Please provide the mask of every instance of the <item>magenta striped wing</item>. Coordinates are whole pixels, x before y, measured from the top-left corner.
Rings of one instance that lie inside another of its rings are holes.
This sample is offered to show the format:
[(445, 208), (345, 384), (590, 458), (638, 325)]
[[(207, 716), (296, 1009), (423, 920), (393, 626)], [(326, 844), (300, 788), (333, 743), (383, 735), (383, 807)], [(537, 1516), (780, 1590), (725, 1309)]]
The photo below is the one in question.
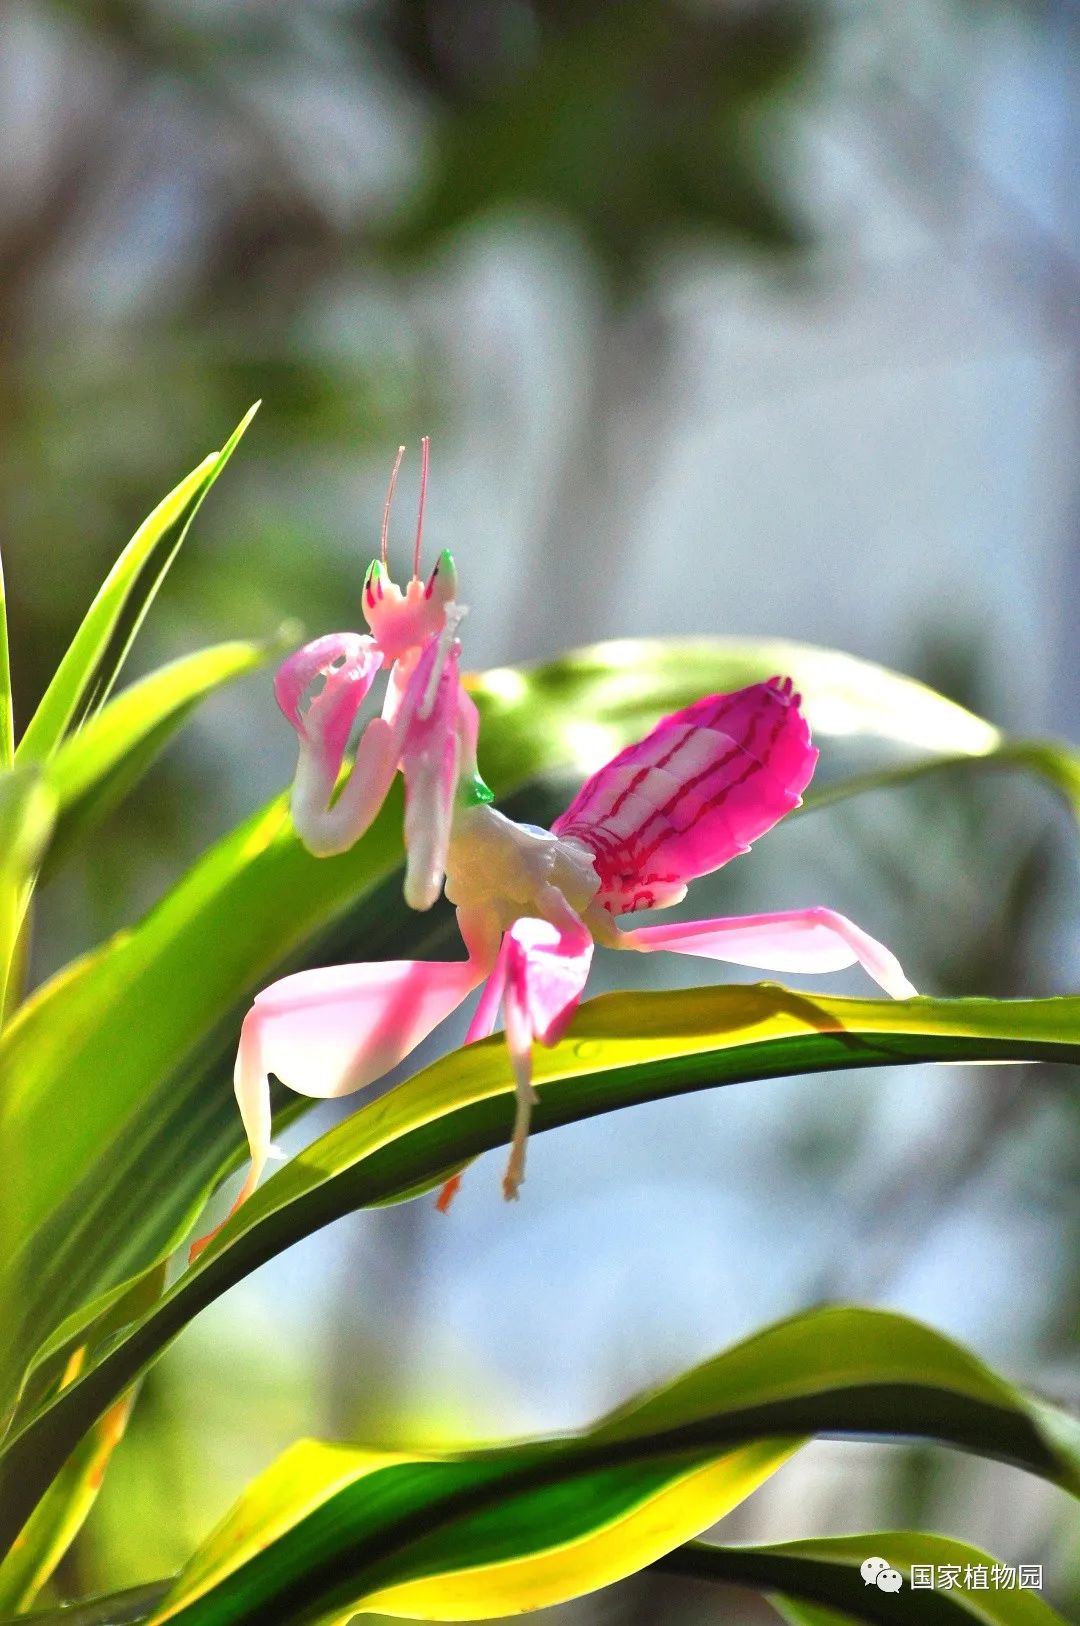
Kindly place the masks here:
[(597, 900), (614, 915), (676, 902), (689, 880), (717, 869), (742, 852), (798, 804), (818, 758), (790, 679), (775, 678), (726, 695), (709, 696), (662, 720), (645, 739), (625, 749), (589, 779), (565, 813), (552, 826), (557, 836), (574, 838), (589, 848), (602, 881)]

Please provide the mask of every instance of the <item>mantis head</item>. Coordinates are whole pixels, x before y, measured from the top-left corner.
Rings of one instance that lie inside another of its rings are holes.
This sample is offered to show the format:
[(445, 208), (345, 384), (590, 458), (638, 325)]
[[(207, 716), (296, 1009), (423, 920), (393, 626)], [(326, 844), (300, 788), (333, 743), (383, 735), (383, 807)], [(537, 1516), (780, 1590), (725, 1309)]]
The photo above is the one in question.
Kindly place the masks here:
[(423, 645), (431, 636), (440, 634), (446, 626), (448, 608), (457, 598), (457, 576), (453, 556), (444, 548), (426, 582), (420, 577), (420, 561), (429, 454), (429, 437), (423, 437), (419, 505), (412, 575), (404, 591), (391, 579), (388, 569), (388, 544), (390, 511), (404, 448), (399, 448), (391, 477), (383, 518), (380, 557), (370, 563), (363, 582), (362, 603), (363, 615), (387, 665)]

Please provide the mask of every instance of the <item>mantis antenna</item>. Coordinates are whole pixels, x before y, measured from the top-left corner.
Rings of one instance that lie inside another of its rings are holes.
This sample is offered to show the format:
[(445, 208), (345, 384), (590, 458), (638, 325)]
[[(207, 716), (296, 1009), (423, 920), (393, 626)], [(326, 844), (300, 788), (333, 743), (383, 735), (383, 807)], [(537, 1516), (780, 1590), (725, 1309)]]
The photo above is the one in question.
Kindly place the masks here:
[(390, 479), (384, 509), (382, 524), (380, 546), (380, 554), (383, 567), (386, 569), (388, 564), (388, 540), (391, 509), (398, 476), (405, 449), (403, 445), (398, 448)]
[(419, 579), (420, 575), (422, 537), (428, 473), (430, 437), (424, 436), (421, 441), (421, 464), (417, 527), (414, 548), (413, 579)]

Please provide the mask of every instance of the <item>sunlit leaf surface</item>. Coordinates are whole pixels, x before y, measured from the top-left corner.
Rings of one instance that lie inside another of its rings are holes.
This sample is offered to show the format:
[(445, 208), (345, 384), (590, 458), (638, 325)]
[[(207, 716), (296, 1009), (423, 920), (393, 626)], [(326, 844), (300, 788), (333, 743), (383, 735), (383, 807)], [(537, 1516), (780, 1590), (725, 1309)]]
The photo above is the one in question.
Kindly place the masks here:
[[(757, 1546), (724, 1546), (694, 1541), (661, 1559), (655, 1567), (666, 1574), (748, 1587), (776, 1596), (785, 1618), (802, 1626), (824, 1626), (825, 1621), (852, 1620), (882, 1626), (971, 1626), (1064, 1626), (1062, 1618), (1034, 1591), (1018, 1587), (1013, 1564), (1013, 1585), (990, 1585), (998, 1560), (977, 1548), (935, 1533), (912, 1531), (876, 1531), (861, 1534)], [(865, 1582), (859, 1570), (866, 1557), (881, 1555), (904, 1577), (900, 1592), (887, 1593)], [(958, 1580), (946, 1588), (911, 1588), (911, 1566), (947, 1567), (958, 1572)], [(985, 1584), (966, 1584), (970, 1569), (985, 1579)]]
[(220, 452), (210, 454), (157, 507), (140, 526), (112, 568), (82, 622), (19, 743), (15, 758), (21, 762), (43, 761), (53, 754), (70, 728), (104, 704), (118, 676), (138, 630), (184, 540), (200, 504), (227, 463), (258, 407), (249, 410)]
[(238, 640), (203, 650), (157, 669), (113, 698), (76, 733), (63, 742), (48, 766), (48, 784), (57, 798), (58, 818), (45, 865), (50, 872), (128, 792), (200, 702), (217, 689), (263, 664), (281, 645)]
[[(915, 1321), (884, 1312), (837, 1308), (809, 1312), (769, 1328), (660, 1390), (620, 1408), (581, 1435), (456, 1452), (382, 1453), (302, 1441), (252, 1484), (182, 1573), (151, 1621), (207, 1626), (255, 1626), (255, 1622), (345, 1621), (354, 1610), (441, 1621), (482, 1619), (538, 1609), (612, 1584), (714, 1523), (781, 1465), (805, 1434), (923, 1436), (1008, 1460), (1070, 1488), (1080, 1490), (1080, 1460), (1043, 1430), (1041, 1410), (959, 1347)], [(782, 1557), (756, 1557), (766, 1587), (784, 1569)], [(850, 1548), (838, 1562), (850, 1584)]]
[[(582, 1006), (565, 1038), (550, 1050), (534, 1051), (538, 1132), (619, 1108), (723, 1084), (806, 1072), (884, 1066), (918, 1061), (1021, 1059), (1080, 1063), (1080, 997), (1030, 1001), (958, 1000), (868, 1001), (806, 997), (769, 984), (601, 997)], [(344, 1213), (421, 1192), (482, 1151), (508, 1141), (513, 1118), (512, 1085), (501, 1036), (450, 1054), (356, 1113), (294, 1158), (261, 1187), (185, 1274), (154, 1305), (109, 1341), (74, 1383), (57, 1394), (25, 1394), (16, 1426), (0, 1454), (0, 1529), (5, 1518), (15, 1532), (85, 1429), (200, 1310), (268, 1258)], [(1072, 1433), (1062, 1421), (1066, 1445)]]

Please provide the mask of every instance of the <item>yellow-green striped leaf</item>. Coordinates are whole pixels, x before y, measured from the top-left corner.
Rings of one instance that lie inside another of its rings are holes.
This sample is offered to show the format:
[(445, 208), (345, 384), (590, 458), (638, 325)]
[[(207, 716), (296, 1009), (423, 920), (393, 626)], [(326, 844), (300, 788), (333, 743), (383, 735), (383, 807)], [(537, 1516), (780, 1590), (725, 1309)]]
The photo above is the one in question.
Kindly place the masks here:
[[(967, 1000), (867, 1001), (806, 996), (766, 984), (602, 997), (583, 1005), (560, 1044), (534, 1052), (537, 1133), (625, 1106), (713, 1086), (804, 1072), (885, 1066), (917, 1061), (1023, 1059), (1080, 1063), (1080, 998), (1021, 1001)], [(498, 1036), (449, 1055), (355, 1114), (294, 1158), (260, 1188), (186, 1273), (153, 1305), (103, 1348), (74, 1383), (54, 1396), (29, 1393), (0, 1456), (0, 1536), (5, 1516), (17, 1529), (83, 1432), (200, 1310), (267, 1259), (346, 1212), (415, 1195), (481, 1152), (508, 1141), (513, 1120), (513, 1089), (502, 1039)]]
[[(1038, 1626), (1065, 1626), (1063, 1619), (1035, 1590), (1019, 1587), (1017, 1562), (1005, 1563), (971, 1545), (934, 1533), (901, 1530), (872, 1532), (767, 1545), (726, 1546), (694, 1541), (665, 1556), (653, 1566), (663, 1574), (752, 1588), (775, 1596), (785, 1618), (802, 1626), (822, 1626), (827, 1621), (854, 1621), (876, 1626)], [(864, 1559), (881, 1555), (901, 1574), (903, 1584), (899, 1592), (883, 1592), (865, 1581), (859, 1570)], [(949, 1574), (947, 1585), (912, 1588), (912, 1568), (931, 1569), (936, 1580), (939, 1569)]]
[(623, 1407), (580, 1436), (451, 1453), (375, 1453), (303, 1441), (255, 1481), (184, 1571), (152, 1619), (152, 1626), (254, 1626), (258, 1622), (346, 1621), (352, 1612), (386, 1612), (422, 1621), (477, 1620), (533, 1611), (588, 1593), (625, 1577), (714, 1523), (781, 1465), (806, 1433), (925, 1435), (1002, 1456), (1080, 1491), (1078, 1468), (1041, 1429), (1037, 1411), (1013, 1388), (952, 1342), (906, 1318), (882, 1312), (838, 1308), (813, 1312), (774, 1326), (645, 1398)]
[(0, 1610), (22, 1613), (28, 1610), (79, 1532), (98, 1495), (108, 1463), (125, 1430), (134, 1397), (133, 1392), (117, 1401), (76, 1447), (0, 1564)]

